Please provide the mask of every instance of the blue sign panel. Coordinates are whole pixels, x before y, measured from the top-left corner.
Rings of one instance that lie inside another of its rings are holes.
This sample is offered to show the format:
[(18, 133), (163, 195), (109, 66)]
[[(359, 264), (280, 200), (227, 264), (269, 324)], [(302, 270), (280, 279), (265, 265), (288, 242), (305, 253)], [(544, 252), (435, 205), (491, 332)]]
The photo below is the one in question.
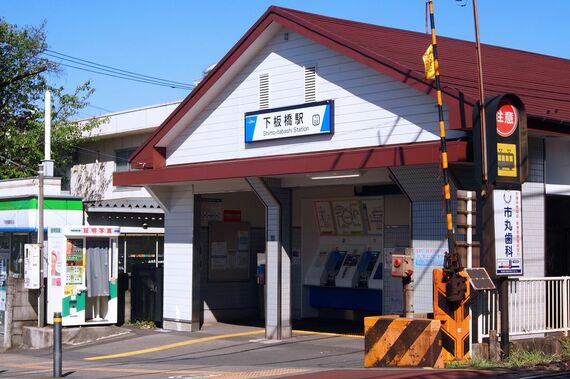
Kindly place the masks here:
[(245, 114), (245, 143), (276, 139), (321, 134), (333, 134), (333, 100), (328, 101), (309, 103), (295, 106), (271, 109), (253, 112), (249, 112)]

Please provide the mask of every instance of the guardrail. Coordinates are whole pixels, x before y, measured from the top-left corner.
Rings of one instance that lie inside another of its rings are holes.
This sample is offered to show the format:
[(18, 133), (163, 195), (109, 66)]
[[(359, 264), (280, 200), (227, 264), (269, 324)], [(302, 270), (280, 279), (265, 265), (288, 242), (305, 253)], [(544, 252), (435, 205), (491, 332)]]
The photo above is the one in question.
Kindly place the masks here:
[[(509, 303), (509, 336), (518, 336), (561, 332), (568, 336), (569, 329), (570, 277), (551, 277), (529, 278), (520, 277), (508, 279)], [(500, 314), (498, 292), (494, 290), (480, 292), (477, 297), (473, 309), (477, 323), (477, 342), (481, 343), (483, 339), (489, 337), (490, 330), (496, 330), (500, 336)]]

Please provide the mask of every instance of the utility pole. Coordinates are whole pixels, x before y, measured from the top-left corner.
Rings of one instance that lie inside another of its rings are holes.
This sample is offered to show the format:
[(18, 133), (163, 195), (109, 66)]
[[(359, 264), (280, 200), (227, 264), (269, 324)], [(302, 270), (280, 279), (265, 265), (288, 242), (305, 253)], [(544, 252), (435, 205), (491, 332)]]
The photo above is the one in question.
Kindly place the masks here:
[(479, 33), (477, 2), (476, 0), (472, 0), (474, 17), (475, 39), (477, 63), (479, 94), (480, 107), (479, 107), (481, 127), (481, 135), (482, 173), (483, 189), (482, 187), (481, 196), (485, 197), (490, 194), (487, 193), (489, 189), (487, 187), (488, 183), (487, 162), (487, 148), (486, 131), (485, 108), (485, 102), (483, 80), (482, 63)]
[[(493, 185), (489, 183), (488, 178), (487, 145), (487, 139), (485, 99), (484, 91), (481, 49), (480, 42), (477, 4), (477, 0), (472, 0), (474, 20), (478, 78), (479, 94), (479, 116), (481, 128), (480, 131), (481, 137), (481, 162), (482, 182), (481, 195), (483, 202), (482, 209), (486, 201), (491, 201), (493, 190)], [(509, 333), (508, 286), (508, 276), (499, 276), (499, 291), (500, 323), (501, 332), (500, 335), (500, 344), (503, 357), (508, 357), (510, 353)]]
[(38, 327), (43, 327), (45, 318), (45, 289), (44, 276), (45, 268), (44, 233), (44, 176), (53, 176), (53, 162), (51, 159), (51, 95), (48, 89), (45, 93), (44, 137), (45, 137), (44, 146), (44, 159), (39, 166), (38, 175), (38, 218), (37, 239), (40, 249), (40, 292), (38, 302)]
[(45, 313), (45, 294), (44, 273), (45, 269), (44, 254), (44, 205), (44, 185), (43, 164), (39, 164), (38, 177), (39, 186), (38, 195), (38, 217), (37, 240), (37, 244), (39, 245), (40, 253), (40, 291), (38, 301), (38, 328), (44, 327)]

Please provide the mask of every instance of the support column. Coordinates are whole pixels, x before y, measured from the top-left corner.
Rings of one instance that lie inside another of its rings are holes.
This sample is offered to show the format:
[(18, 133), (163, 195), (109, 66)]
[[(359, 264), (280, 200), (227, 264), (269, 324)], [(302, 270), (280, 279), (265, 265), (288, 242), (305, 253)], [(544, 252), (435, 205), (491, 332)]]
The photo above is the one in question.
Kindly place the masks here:
[(266, 308), (265, 312), (266, 332), (266, 339), (277, 339), (290, 338), (292, 334), (291, 321), (291, 293), (290, 288), (291, 268), (290, 249), (291, 243), (290, 234), (291, 230), (290, 203), (290, 192), (280, 188), (279, 181), (269, 180), (265, 181), (260, 178), (251, 177), (246, 179), (266, 208), (266, 274)]
[(195, 200), (192, 186), (178, 186), (174, 187), (162, 187), (146, 188), (161, 205), (165, 212), (164, 216), (165, 222), (164, 249), (164, 284), (163, 307), (163, 328), (181, 331), (194, 331), (199, 330), (198, 312), (194, 309), (196, 293), (195, 285), (197, 272), (200, 268), (195, 266), (194, 242), (195, 208)]

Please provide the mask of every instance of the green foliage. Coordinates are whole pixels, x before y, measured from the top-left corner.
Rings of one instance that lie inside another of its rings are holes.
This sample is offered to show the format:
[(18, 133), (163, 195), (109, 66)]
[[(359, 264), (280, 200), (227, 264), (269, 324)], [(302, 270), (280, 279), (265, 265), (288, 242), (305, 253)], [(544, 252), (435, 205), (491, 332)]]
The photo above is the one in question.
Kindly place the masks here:
[(148, 320), (138, 320), (134, 321), (128, 321), (126, 324), (136, 328), (143, 329), (152, 329), (156, 328), (156, 325), (154, 321)]
[(0, 17), (0, 159), (5, 163), (0, 166), (0, 179), (18, 178), (37, 175), (38, 165), (44, 157), (44, 90), (49, 89), (52, 94), (52, 157), (56, 168), (64, 167), (70, 163), (76, 146), (84, 139), (83, 135), (98, 124), (100, 120), (90, 120), (82, 122), (75, 122), (79, 111), (88, 105), (88, 99), (94, 90), (87, 81), (70, 93), (66, 93), (63, 87), (53, 87), (49, 85), (47, 78), (60, 72), (59, 65), (47, 59), (42, 54), (47, 48), (44, 26), (19, 28)]
[(508, 367), (512, 367), (516, 368), (521, 367), (526, 367), (538, 365), (548, 364), (557, 361), (561, 357), (554, 355), (550, 355), (545, 353), (541, 351), (527, 351), (520, 349), (516, 349), (511, 351), (506, 363)]
[(570, 358), (570, 338), (566, 338), (568, 337), (564, 338), (561, 338), (560, 340), (562, 351), (562, 357), (566, 359)]
[(467, 360), (460, 360), (448, 362), (445, 365), (445, 367), (450, 369), (469, 368), (473, 368), (484, 369), (501, 367), (504, 365), (499, 362), (495, 362), (487, 359), (479, 358), (474, 358)]
[[(475, 358), (466, 360), (447, 362), (444, 367), (451, 369), (466, 368), (486, 369), (495, 368), (516, 368), (533, 367), (539, 365), (547, 365), (551, 363), (559, 361), (561, 357), (557, 355), (553, 355), (547, 354), (542, 351), (535, 350), (529, 351), (521, 349), (513, 349), (506, 360), (498, 362), (480, 358)], [(563, 350), (567, 353), (569, 352), (563, 346)], [(567, 347), (570, 348), (570, 343), (567, 342)]]

